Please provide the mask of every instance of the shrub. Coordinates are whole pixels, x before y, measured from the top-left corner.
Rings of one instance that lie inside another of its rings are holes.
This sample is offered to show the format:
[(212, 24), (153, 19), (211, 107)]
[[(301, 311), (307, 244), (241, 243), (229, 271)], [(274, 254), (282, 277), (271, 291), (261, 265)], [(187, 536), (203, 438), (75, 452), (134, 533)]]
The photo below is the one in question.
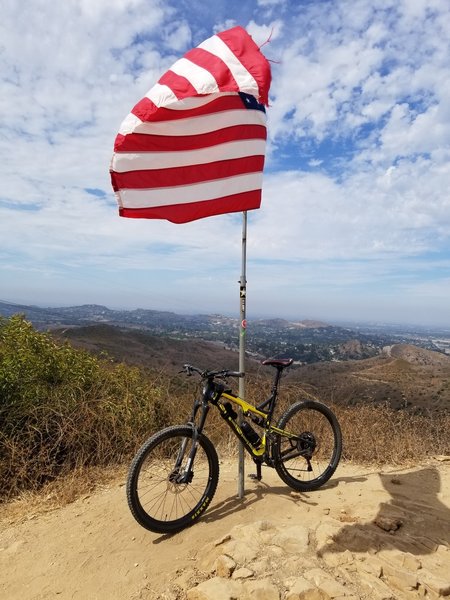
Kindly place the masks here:
[(56, 343), (49, 334), (38, 332), (21, 316), (0, 320), (0, 497), (7, 498), (24, 489), (35, 489), (47, 481), (78, 467), (116, 463), (133, 453), (137, 446), (150, 432), (167, 424), (167, 413), (160, 388), (150, 383), (137, 368), (128, 367), (122, 364), (114, 365), (109, 360), (96, 358), (87, 352)]

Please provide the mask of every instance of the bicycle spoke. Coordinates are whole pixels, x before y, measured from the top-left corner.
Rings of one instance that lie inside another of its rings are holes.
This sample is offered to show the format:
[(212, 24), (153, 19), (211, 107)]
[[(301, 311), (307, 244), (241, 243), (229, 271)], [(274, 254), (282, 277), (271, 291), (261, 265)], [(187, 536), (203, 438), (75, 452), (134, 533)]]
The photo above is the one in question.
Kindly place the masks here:
[(340, 428), (334, 415), (326, 406), (314, 401), (296, 402), (281, 418), (278, 425), (279, 429), (289, 432), (287, 436), (279, 435), (277, 444), (275, 466), (280, 477), (289, 485), (295, 489), (302, 490), (311, 490), (321, 486), (331, 477), (339, 461), (341, 449), (341, 439)]
[[(167, 429), (157, 434), (144, 445), (136, 457), (131, 469), (127, 484), (127, 492), (129, 505), (135, 518), (144, 526), (155, 531), (166, 532), (175, 531), (192, 523), (207, 505), (214, 494), (218, 478), (218, 460), (214, 448), (207, 438), (200, 436), (196, 444), (196, 454), (192, 454), (193, 448), (192, 429), (186, 425)], [(192, 470), (188, 473), (188, 464)]]

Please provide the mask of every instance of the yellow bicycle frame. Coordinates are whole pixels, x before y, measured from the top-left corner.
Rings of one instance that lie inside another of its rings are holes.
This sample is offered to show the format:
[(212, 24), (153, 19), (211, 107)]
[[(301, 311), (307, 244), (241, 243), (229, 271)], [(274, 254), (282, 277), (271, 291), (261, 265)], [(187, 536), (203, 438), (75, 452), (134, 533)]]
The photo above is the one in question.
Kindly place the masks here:
[[(272, 432), (277, 433), (289, 438), (295, 438), (295, 435), (271, 425), (269, 419), (268, 413), (262, 411), (239, 397), (224, 391), (221, 395), (219, 400), (216, 405), (219, 409), (224, 419), (243, 443), (252, 456), (259, 457), (263, 456), (266, 451), (266, 432)], [(264, 430), (261, 439), (260, 447), (256, 448), (248, 441), (238, 423), (232, 416), (228, 414), (224, 405), (222, 399), (228, 400), (240, 407), (244, 416), (246, 416), (251, 413), (263, 419), (265, 424), (263, 426)]]

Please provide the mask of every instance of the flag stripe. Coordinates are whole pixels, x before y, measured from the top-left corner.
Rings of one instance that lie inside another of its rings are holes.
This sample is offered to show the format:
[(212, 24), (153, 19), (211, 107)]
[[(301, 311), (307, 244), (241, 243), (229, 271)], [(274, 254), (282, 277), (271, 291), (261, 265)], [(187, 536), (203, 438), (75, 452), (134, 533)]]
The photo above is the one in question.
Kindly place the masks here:
[(270, 65), (266, 59), (261, 60), (262, 54), (250, 36), (247, 35), (237, 36), (235, 31), (232, 29), (219, 33), (215, 36), (222, 41), (229, 49), (231, 53), (242, 66), (252, 77), (256, 84), (256, 90), (253, 91), (244, 89), (245, 83), (238, 81), (241, 91), (251, 94), (265, 105), (268, 105), (268, 95), (271, 78)]
[(199, 149), (177, 152), (152, 152), (118, 153), (115, 154), (112, 161), (112, 169), (117, 172), (123, 172), (135, 170), (150, 169), (160, 169), (193, 165), (199, 165), (220, 160), (224, 160), (247, 157), (253, 155), (265, 155), (265, 140), (237, 140), (210, 147), (206, 151)]
[(188, 204), (135, 209), (126, 207), (119, 207), (119, 216), (133, 218), (160, 219), (165, 219), (171, 222), (179, 224), (189, 222), (198, 219), (218, 215), (225, 213), (230, 213), (256, 209), (260, 208), (261, 198), (261, 190), (252, 190), (252, 191), (226, 196), (212, 200), (199, 202), (193, 202)]
[[(152, 122), (186, 118), (186, 116), (195, 116), (229, 110), (242, 108), (242, 100), (238, 94), (226, 93), (228, 94), (213, 95), (201, 97), (186, 98), (167, 108), (163, 107), (158, 109), (148, 98), (143, 98), (133, 109), (131, 114), (141, 122)], [(124, 122), (125, 123), (129, 117), (127, 117)], [(122, 126), (120, 131), (122, 134)]]
[(223, 60), (213, 54), (202, 48), (195, 48), (187, 52), (185, 55), (190, 61), (202, 67), (210, 72), (216, 81), (220, 81), (220, 88), (222, 92), (226, 91), (239, 92), (239, 87), (231, 71)]
[(169, 70), (161, 77), (158, 83), (166, 87), (170, 88), (178, 99), (182, 99), (189, 93), (192, 95), (196, 95), (197, 91), (187, 78), (181, 76)]
[(167, 206), (178, 204), (184, 204), (192, 202), (198, 202), (215, 199), (228, 195), (260, 189), (262, 182), (262, 173), (250, 173), (227, 178), (219, 180), (210, 181), (184, 186), (179, 186), (164, 188), (138, 190), (134, 189), (121, 189), (121, 205), (131, 208), (141, 208), (158, 206), (162, 205)]
[(255, 173), (263, 170), (264, 162), (264, 156), (252, 156), (250, 157), (224, 161), (219, 161), (202, 165), (197, 165), (164, 169), (130, 171), (122, 173), (114, 173), (113, 186), (116, 192), (120, 189), (146, 189), (164, 187), (169, 187), (194, 184), (203, 181), (211, 181), (217, 179), (223, 179), (227, 177), (247, 173)]
[[(267, 131), (263, 125), (241, 124), (232, 126), (196, 135), (178, 135), (176, 141), (176, 149), (180, 151), (204, 148), (238, 139), (266, 139)], [(156, 135), (150, 135), (146, 133), (136, 133), (123, 136), (123, 140), (117, 140), (118, 144), (117, 153), (128, 152), (163, 151), (173, 151), (175, 141), (172, 136)]]
[(178, 98), (169, 86), (165, 84), (156, 83), (149, 91), (145, 96), (158, 108), (172, 104), (177, 102)]
[[(219, 114), (217, 113), (165, 121), (151, 122), (147, 122), (134, 129), (136, 133), (147, 135), (165, 135), (169, 138), (173, 136), (200, 135), (229, 127), (242, 125), (244, 127), (248, 125), (256, 125), (265, 127), (266, 123), (266, 118), (265, 113), (257, 110), (244, 110), (241, 103), (241, 110), (223, 111)], [(174, 143), (178, 142), (174, 139)]]
[(224, 41), (219, 36), (213, 36), (199, 45), (199, 47), (209, 52), (224, 61), (227, 65), (239, 87), (239, 90), (252, 95), (258, 98), (259, 94), (258, 84), (252, 75), (242, 64)]
[[(185, 78), (189, 81), (192, 88), (200, 95), (203, 95), (220, 92), (215, 78), (209, 71), (186, 58), (182, 58), (177, 61), (171, 66), (170, 71), (181, 77)], [(193, 94), (184, 93), (183, 98)]]

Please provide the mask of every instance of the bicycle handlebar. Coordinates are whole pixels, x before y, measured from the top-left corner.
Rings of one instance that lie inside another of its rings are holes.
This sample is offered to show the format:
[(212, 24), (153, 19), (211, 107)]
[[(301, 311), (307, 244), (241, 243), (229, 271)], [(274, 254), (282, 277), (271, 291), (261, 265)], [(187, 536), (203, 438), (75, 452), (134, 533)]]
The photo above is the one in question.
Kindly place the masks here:
[(184, 364), (181, 372), (185, 372), (189, 377), (194, 372), (200, 375), (202, 379), (212, 379), (217, 377), (220, 378), (236, 377), (239, 378), (244, 377), (245, 374), (242, 372), (227, 370), (217, 370), (213, 371), (203, 370), (199, 368), (189, 364)]

